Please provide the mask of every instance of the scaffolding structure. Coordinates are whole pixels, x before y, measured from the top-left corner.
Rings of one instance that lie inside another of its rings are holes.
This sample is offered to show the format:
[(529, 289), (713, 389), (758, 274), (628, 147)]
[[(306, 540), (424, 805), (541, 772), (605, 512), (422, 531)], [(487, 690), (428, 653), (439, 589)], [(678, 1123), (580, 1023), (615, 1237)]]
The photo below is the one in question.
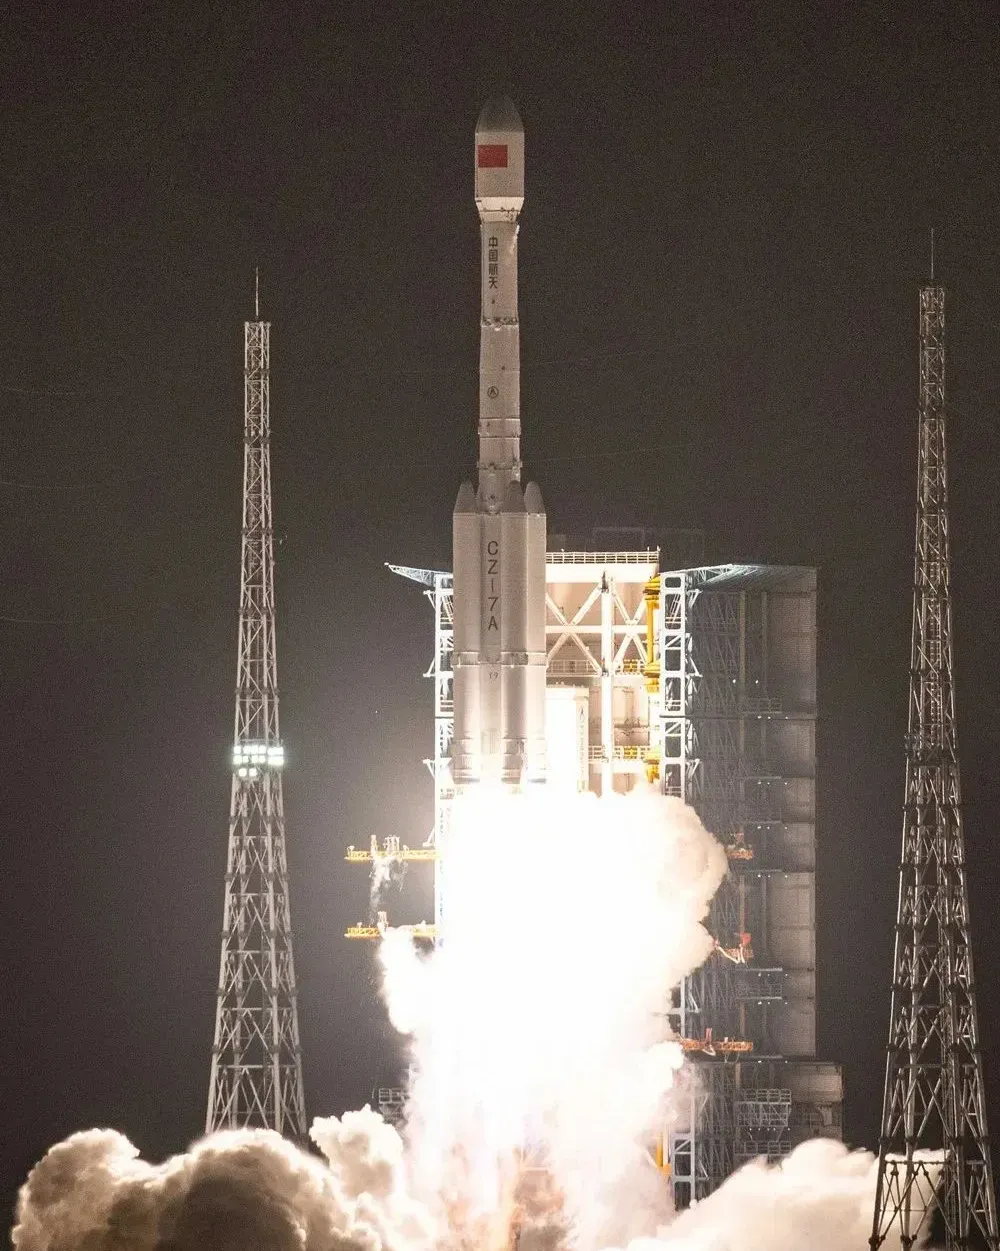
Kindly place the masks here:
[(734, 1168), (756, 1156), (779, 1160), (806, 1136), (841, 1136), (842, 1078), (838, 1067), (815, 1060), (815, 577), (811, 570), (793, 567), (726, 565), (663, 572), (660, 576), (659, 628), (661, 669), (661, 786), (691, 804), (728, 850), (730, 871), (713, 900), (708, 923), (715, 935), (747, 934), (753, 955), (742, 961), (710, 961), (685, 980), (677, 990), (672, 1010), (678, 1032), (685, 1036), (732, 1036), (752, 1042), (753, 1055), (700, 1052), (687, 1123), (668, 1130), (663, 1156), (679, 1208), (710, 1194)]
[(942, 1214), (947, 1251), (982, 1245), (996, 1251), (1000, 1244), (986, 1112), (970, 931), (954, 692), (946, 456), (944, 290), (931, 284), (920, 291), (920, 377), (918, 477), (908, 732), (906, 742), (905, 796), (891, 1012), (876, 1196), (870, 1245), (876, 1251), (890, 1235), (906, 1250), (926, 1236), (935, 1209)]
[(258, 320), (245, 322), (245, 437), (240, 616), (230, 818), (219, 980), (205, 1132), (246, 1127), (269, 1128), (294, 1137), (305, 1137), (306, 1123), (289, 905), (282, 789), (284, 751), (279, 732), (276, 658), (269, 427), (269, 323)]

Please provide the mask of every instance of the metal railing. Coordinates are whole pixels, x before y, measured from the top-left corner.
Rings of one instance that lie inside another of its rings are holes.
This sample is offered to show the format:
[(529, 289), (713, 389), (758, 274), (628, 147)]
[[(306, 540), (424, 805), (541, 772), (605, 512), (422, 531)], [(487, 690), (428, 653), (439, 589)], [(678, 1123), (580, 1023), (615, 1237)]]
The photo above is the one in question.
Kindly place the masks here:
[[(655, 745), (641, 744), (633, 745), (615, 745), (612, 750), (611, 760), (644, 761), (651, 757), (658, 758), (659, 750)], [(606, 759), (603, 747), (591, 745), (588, 750), (588, 756), (591, 761), (602, 761)]]
[(782, 1129), (788, 1126), (792, 1102), (791, 1091), (787, 1089), (752, 1089), (746, 1091), (735, 1103), (736, 1122), (737, 1128), (754, 1129)]
[(578, 565), (601, 564), (617, 564), (634, 565), (658, 563), (658, 551), (653, 549), (634, 551), (547, 551), (546, 556), (546, 564), (565, 564)]
[(580, 659), (561, 659), (557, 658), (548, 662), (547, 671), (550, 675), (559, 676), (571, 675), (575, 676), (580, 675), (594, 677), (600, 676), (600, 668), (594, 663)]

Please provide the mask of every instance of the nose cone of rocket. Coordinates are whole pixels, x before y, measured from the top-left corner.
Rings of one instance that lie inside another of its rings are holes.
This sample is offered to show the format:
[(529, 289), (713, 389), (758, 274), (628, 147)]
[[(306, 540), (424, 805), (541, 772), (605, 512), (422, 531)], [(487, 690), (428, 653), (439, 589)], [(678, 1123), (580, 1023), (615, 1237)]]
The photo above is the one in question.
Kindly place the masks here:
[(524, 197), (524, 129), (516, 107), (507, 97), (492, 97), (483, 107), (477, 122), (475, 138), (475, 194), (480, 216), (496, 213), (507, 215), (519, 213)]
[(516, 131), (523, 134), (523, 125), (516, 107), (508, 96), (498, 95), (487, 100), (481, 109), (476, 128), (477, 135), (489, 133)]

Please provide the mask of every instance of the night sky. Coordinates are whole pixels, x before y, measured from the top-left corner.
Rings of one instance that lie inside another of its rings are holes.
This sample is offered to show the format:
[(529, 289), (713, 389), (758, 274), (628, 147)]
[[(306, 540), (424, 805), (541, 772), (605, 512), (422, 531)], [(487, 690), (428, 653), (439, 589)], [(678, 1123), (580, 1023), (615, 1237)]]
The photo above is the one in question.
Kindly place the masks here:
[(418, 843), (430, 827), (430, 612), (418, 589), (387, 574), (384, 560), (448, 568), (453, 496), (475, 459), (479, 254), (472, 180), (473, 127), (481, 102), (499, 88), (517, 101), (527, 130), (527, 191), (520, 242), (523, 450), (558, 532), (616, 523), (704, 528), (711, 559), (811, 564), (820, 567), (819, 1030), (821, 1056), (847, 1064), (847, 1137), (873, 1146), (879, 1117), (902, 799), (916, 458), (917, 298), (935, 225), (939, 277), (948, 290), (950, 438), (958, 705), (979, 994), (993, 1127), (1000, 1131), (1000, 881), (993, 852), (1000, 808), (995, 561), (1000, 247), (1000, 40), (996, 5), (759, 5), (668, 5), (494, 6), (178, 6), (18, 5), (0, 29), (0, 525), (2, 736), (2, 1196), (6, 1211), (29, 1167), (57, 1137), (95, 1124), (118, 1127), (154, 1159), (183, 1148), (204, 1126), (222, 908), (236, 655), (242, 462), (242, 337), (259, 263), (263, 315), (272, 321), (272, 450), (285, 797), (307, 1104), (311, 1116), (358, 1106), (393, 1065), (394, 1046), (375, 996), (371, 949), (340, 937), (365, 912), (367, 878), (343, 864), (344, 845), (394, 833)]

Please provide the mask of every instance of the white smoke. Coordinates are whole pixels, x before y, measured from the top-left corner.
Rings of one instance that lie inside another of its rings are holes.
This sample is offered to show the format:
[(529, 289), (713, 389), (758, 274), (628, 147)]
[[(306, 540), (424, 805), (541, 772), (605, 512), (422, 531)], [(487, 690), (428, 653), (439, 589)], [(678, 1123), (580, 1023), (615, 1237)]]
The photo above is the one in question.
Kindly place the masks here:
[(16, 1251), (343, 1251), (428, 1251), (439, 1243), (428, 1214), (408, 1197), (404, 1183), (402, 1143), (397, 1132), (368, 1109), (315, 1121), (311, 1135), (327, 1157), (326, 1164), (268, 1130), (245, 1130), (215, 1134), (158, 1167), (140, 1161), (132, 1144), (115, 1130), (93, 1130), (76, 1134), (51, 1149), (31, 1173), (20, 1193), (12, 1239)]
[(124, 1136), (104, 1129), (77, 1134), (48, 1151), (21, 1189), (12, 1239), (18, 1251), (505, 1251), (520, 1232), (520, 1250), (625, 1248), (636, 1251), (855, 1251), (868, 1243), (876, 1171), (872, 1156), (823, 1139), (807, 1143), (776, 1168), (751, 1163), (701, 1204), (673, 1218), (665, 1180), (649, 1160), (648, 1147), (673, 1116), (684, 1058), (665, 1014), (672, 986), (711, 954), (712, 941), (700, 923), (726, 868), (726, 855), (688, 807), (642, 789), (625, 798), (480, 795), (457, 803), (443, 867), (443, 943), (426, 957), (418, 954), (405, 931), (387, 931), (380, 946), (386, 1000), (395, 1027), (408, 1036), (413, 1068), (405, 1140), (370, 1109), (315, 1121), (311, 1132), (325, 1162), (265, 1130), (215, 1134), (160, 1166), (143, 1163)]
[[(434, 1228), (429, 1215), (405, 1195), (402, 1140), (376, 1114), (367, 1110), (315, 1122), (312, 1135), (328, 1154), (329, 1167), (267, 1130), (217, 1134), (158, 1167), (141, 1162), (131, 1142), (113, 1130), (94, 1130), (76, 1134), (49, 1150), (22, 1188), (12, 1239), (15, 1251), (421, 1251), (456, 1246), (454, 1231)], [(868, 1152), (850, 1152), (840, 1144), (822, 1139), (804, 1144), (779, 1166), (747, 1165), (707, 1199), (652, 1235), (630, 1241), (627, 1251), (858, 1251), (868, 1243), (874, 1195), (876, 1161)], [(898, 1235), (885, 1241), (885, 1251), (899, 1251)]]
[[(627, 1251), (851, 1251), (866, 1248), (871, 1233), (878, 1159), (867, 1151), (851, 1151), (841, 1143), (820, 1137), (800, 1145), (781, 1163), (770, 1167), (763, 1161), (752, 1162), (734, 1174), (715, 1193), (682, 1213), (655, 1237), (634, 1240)], [(883, 1251), (900, 1251), (899, 1227), (890, 1230), (882, 1245)], [(926, 1230), (912, 1245), (915, 1251), (926, 1246)]]
[(388, 936), (381, 949), (390, 1019), (411, 1038), (413, 1077), (408, 1108), (408, 1133), (415, 1191), (431, 1205), (440, 1200), (453, 1224), (460, 1209), (467, 1235), (514, 1214), (518, 1186), (531, 1181), (530, 1163), (543, 1163), (559, 1194), (524, 1198), (548, 1220), (558, 1208), (558, 1219), (584, 1247), (620, 1240), (664, 1215), (664, 1187), (644, 1147), (669, 1114), (669, 1095), (683, 1057), (665, 1014), (672, 987), (711, 953), (712, 941), (701, 923), (726, 869), (726, 855), (688, 806), (644, 788), (627, 796), (509, 795), (499, 791), (458, 798), (443, 860), (441, 945), (422, 961), (399, 933)]

